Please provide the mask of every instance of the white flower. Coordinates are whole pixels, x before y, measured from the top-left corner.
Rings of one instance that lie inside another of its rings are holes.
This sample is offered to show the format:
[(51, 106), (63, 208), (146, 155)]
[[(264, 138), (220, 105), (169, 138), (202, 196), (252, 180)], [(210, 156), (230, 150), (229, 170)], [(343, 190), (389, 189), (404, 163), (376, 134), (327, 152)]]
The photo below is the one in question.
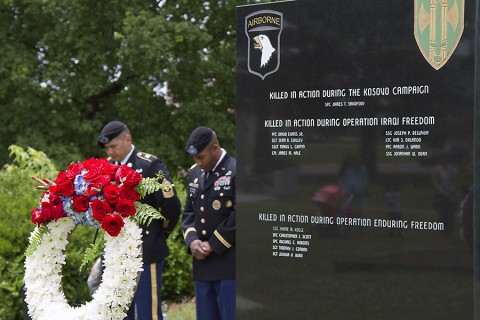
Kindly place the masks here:
[(125, 226), (117, 237), (112, 237), (105, 233), (105, 252), (104, 263), (105, 269), (102, 282), (93, 296), (93, 300), (80, 307), (71, 307), (68, 303), (63, 291), (61, 270), (65, 260), (64, 252), (68, 242), (68, 235), (75, 229), (75, 224), (71, 219), (63, 218), (57, 221), (48, 223), (49, 233), (45, 234), (42, 244), (31, 256), (27, 256), (25, 263), (25, 269), (26, 300), (29, 310), (29, 315), (35, 320), (67, 320), (86, 320), (123, 319), (134, 295), (139, 273), (142, 269), (141, 244), (141, 230), (133, 220), (125, 219)]

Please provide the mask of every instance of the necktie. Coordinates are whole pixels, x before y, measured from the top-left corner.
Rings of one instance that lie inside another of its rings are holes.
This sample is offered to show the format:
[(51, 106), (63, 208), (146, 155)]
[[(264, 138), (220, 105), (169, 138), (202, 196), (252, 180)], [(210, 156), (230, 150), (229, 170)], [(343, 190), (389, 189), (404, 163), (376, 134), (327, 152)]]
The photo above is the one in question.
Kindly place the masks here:
[(206, 172), (205, 177), (205, 182), (206, 182), (211, 174), (212, 174), (211, 171), (207, 171), (209, 172)]

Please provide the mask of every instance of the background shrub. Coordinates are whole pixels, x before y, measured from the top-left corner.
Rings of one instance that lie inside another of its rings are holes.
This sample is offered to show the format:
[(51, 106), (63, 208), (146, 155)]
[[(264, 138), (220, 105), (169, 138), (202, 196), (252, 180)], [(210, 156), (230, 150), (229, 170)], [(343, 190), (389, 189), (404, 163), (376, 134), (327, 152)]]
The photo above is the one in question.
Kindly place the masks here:
[(56, 173), (56, 168), (44, 153), (31, 149), (26, 150), (12, 145), (9, 149), (13, 159), (12, 163), (4, 166), (0, 171), (0, 206), (1, 210), (0, 229), (0, 272), (1, 276), (0, 289), (0, 319), (21, 319), (22, 305), (22, 297), (20, 293), (20, 289), (23, 283), (24, 267), (24, 251), (27, 245), (28, 237), (34, 226), (30, 220), (30, 213), (33, 208), (38, 206), (41, 193), (33, 189), (35, 184), (31, 178), (32, 174), (48, 178), (52, 178)]
[[(183, 234), (181, 228), (181, 219), (170, 236), (167, 241), (170, 249), (170, 256), (166, 259), (163, 276), (163, 285), (162, 300), (178, 300), (193, 296), (194, 294), (193, 278), (192, 273), (192, 257), (187, 252), (184, 242)], [(174, 179), (174, 183), (179, 197), (182, 204), (184, 204), (186, 195), (185, 190), (184, 183), (178, 179)]]

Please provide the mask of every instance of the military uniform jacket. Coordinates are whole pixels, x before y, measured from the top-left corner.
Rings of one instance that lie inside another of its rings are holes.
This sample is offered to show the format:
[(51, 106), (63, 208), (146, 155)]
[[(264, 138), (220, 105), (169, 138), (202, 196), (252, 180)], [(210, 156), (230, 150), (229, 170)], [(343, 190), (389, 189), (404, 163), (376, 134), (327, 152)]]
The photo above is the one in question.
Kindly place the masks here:
[[(166, 239), (177, 223), (181, 213), (181, 203), (172, 184), (171, 189), (164, 191), (160, 191), (147, 195), (141, 202), (148, 204), (160, 211), (166, 220), (155, 219), (147, 226), (141, 224), (143, 235), (143, 260), (145, 264), (163, 261), (169, 254), (169, 250), (166, 241)], [(161, 182), (168, 185), (172, 183), (168, 170), (161, 160), (147, 153), (140, 152), (135, 148), (132, 154), (126, 164), (141, 174), (143, 178), (150, 177), (156, 177), (157, 172), (162, 172), (164, 177)]]
[(192, 167), (188, 175), (187, 195), (182, 220), (182, 225), (186, 246), (189, 252), (190, 243), (194, 240), (208, 241), (214, 251), (204, 260), (193, 259), (193, 270), (194, 280), (205, 281), (210, 281), (235, 278), (235, 263), (236, 255), (235, 251), (236, 213), (236, 159), (226, 154), (214, 171), (209, 174), (208, 179), (205, 180), (205, 171), (196, 166)]

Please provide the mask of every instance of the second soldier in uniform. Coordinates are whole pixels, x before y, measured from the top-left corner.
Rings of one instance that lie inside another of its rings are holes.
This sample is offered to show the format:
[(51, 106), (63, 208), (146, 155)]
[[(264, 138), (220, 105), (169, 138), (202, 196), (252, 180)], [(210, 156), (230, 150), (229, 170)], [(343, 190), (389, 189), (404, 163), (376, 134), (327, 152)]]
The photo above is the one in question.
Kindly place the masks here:
[(148, 227), (143, 225), (143, 268), (133, 302), (128, 312), (128, 319), (148, 320), (155, 319), (162, 319), (161, 300), (162, 273), (165, 259), (169, 254), (166, 239), (178, 221), (181, 213), (181, 206), (168, 171), (165, 165), (157, 158), (149, 154), (141, 152), (134, 147), (131, 134), (127, 126), (119, 121), (110, 121), (102, 130), (97, 143), (104, 148), (112, 163), (125, 164), (136, 170), (144, 177), (155, 177), (159, 172), (163, 177), (161, 182), (169, 188), (148, 195), (141, 201), (159, 210), (166, 220), (153, 220)]
[(235, 272), (236, 250), (235, 242), (236, 224), (236, 159), (228, 154), (219, 144), (216, 134), (211, 128), (203, 127), (198, 127), (191, 134), (186, 146), (186, 151), (192, 156), (196, 163), (189, 172), (188, 176), (187, 195), (182, 220), (182, 225), (187, 251), (193, 255), (193, 275), (195, 282), (195, 288), (197, 320), (235, 320)]

